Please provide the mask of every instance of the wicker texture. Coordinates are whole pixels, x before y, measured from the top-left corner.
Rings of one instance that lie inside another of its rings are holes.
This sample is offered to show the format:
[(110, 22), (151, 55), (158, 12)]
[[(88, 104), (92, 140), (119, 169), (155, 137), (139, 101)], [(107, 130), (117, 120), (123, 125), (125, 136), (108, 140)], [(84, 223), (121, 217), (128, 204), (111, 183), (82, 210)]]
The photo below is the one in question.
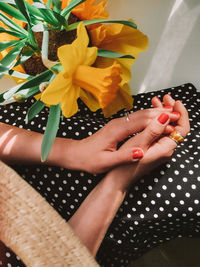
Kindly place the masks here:
[(26, 266), (34, 267), (51, 266), (88, 266), (98, 266), (98, 265), (89, 252), (86, 247), (83, 246), (79, 240), (74, 234), (67, 222), (61, 218), (59, 214), (28, 184), (15, 172), (9, 167), (0, 161), (0, 240), (13, 251), (22, 259)]

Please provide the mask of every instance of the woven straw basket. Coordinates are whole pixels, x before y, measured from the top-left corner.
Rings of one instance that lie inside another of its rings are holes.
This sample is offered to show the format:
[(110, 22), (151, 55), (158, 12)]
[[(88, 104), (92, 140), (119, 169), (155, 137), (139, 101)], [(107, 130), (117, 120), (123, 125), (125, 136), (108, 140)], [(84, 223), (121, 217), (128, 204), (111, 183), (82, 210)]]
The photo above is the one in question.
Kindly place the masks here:
[(59, 214), (28, 184), (14, 171), (9, 167), (0, 161), (0, 240), (20, 257), (26, 266), (36, 267), (75, 266), (85, 266), (89, 267), (98, 266), (98, 265), (89, 252), (86, 247), (83, 246), (79, 240), (74, 234), (70, 227), (65, 220), (61, 218)]

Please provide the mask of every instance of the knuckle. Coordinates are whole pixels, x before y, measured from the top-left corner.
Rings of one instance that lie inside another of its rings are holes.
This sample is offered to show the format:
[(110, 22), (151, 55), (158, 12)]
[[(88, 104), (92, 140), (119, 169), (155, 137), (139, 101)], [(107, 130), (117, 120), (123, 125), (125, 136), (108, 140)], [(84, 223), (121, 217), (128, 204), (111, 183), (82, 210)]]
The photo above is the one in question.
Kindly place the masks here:
[(151, 127), (149, 130), (149, 135), (154, 139), (158, 138), (160, 135), (160, 131), (155, 127), (156, 128)]

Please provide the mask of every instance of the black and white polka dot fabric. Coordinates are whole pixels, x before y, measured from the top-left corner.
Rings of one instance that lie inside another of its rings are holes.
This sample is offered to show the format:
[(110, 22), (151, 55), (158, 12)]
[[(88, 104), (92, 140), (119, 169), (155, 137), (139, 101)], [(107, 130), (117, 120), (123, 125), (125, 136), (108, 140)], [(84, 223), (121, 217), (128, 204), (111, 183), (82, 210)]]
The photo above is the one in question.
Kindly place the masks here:
[[(133, 111), (140, 109), (149, 108), (151, 105), (151, 98), (156, 95), (161, 98), (164, 94), (169, 93), (176, 99), (181, 99), (186, 106), (189, 112), (191, 125), (191, 130), (184, 142), (176, 150), (170, 161), (145, 176), (132, 186), (124, 201), (114, 219), (106, 235), (97, 255), (97, 260), (101, 266), (126, 266), (132, 261), (154, 247), (177, 237), (200, 237), (200, 174), (199, 172), (200, 160), (200, 95), (192, 84), (187, 84), (175, 88), (142, 94), (135, 96), (135, 106)], [(57, 167), (37, 165), (39, 166), (12, 166), (16, 171), (44, 197), (58, 212), (64, 219), (68, 220), (74, 213), (88, 194), (98, 183), (102, 179), (103, 175), (94, 175), (83, 172), (73, 171)], [(61, 123), (58, 135), (62, 137), (77, 139), (82, 139), (92, 134), (105, 125), (109, 121), (104, 118), (100, 112), (93, 113), (88, 110), (84, 105), (80, 103), (80, 112), (70, 119), (64, 119)], [(31, 104), (31, 101), (20, 105), (16, 103), (0, 107), (0, 121), (20, 127), (40, 132), (44, 132), (48, 111), (47, 107), (42, 111), (40, 115), (33, 119), (30, 124), (26, 125), (24, 121), (27, 110)], [(0, 265), (11, 267), (24, 266), (18, 257), (5, 246), (4, 250), (1, 254), (6, 256), (0, 260)], [(124, 116), (124, 112), (120, 112), (114, 117)]]

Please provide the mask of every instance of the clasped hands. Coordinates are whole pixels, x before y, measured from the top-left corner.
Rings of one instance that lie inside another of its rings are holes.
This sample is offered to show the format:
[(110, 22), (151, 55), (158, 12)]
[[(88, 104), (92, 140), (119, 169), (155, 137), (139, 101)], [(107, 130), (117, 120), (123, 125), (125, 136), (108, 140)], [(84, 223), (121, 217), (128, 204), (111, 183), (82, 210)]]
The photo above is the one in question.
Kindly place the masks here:
[[(190, 127), (188, 113), (181, 101), (176, 101), (169, 95), (165, 95), (163, 99), (163, 104), (156, 96), (152, 100), (153, 108), (142, 110), (129, 114), (129, 121), (124, 117), (111, 120), (108, 124), (91, 136), (77, 142), (77, 149), (73, 150), (74, 158), (78, 159), (75, 165), (74, 161), (72, 169), (80, 169), (92, 173), (103, 173), (109, 171), (113, 173), (115, 177), (119, 176), (123, 176), (123, 179), (127, 180), (127, 186), (135, 179), (148, 172), (153, 168), (168, 160), (169, 160), (178, 144), (168, 137), (172, 131), (177, 130), (185, 137), (190, 130)], [(135, 133), (136, 135), (130, 138), (118, 149), (117, 148), (119, 143)], [(171, 122), (175, 126), (170, 125)]]

